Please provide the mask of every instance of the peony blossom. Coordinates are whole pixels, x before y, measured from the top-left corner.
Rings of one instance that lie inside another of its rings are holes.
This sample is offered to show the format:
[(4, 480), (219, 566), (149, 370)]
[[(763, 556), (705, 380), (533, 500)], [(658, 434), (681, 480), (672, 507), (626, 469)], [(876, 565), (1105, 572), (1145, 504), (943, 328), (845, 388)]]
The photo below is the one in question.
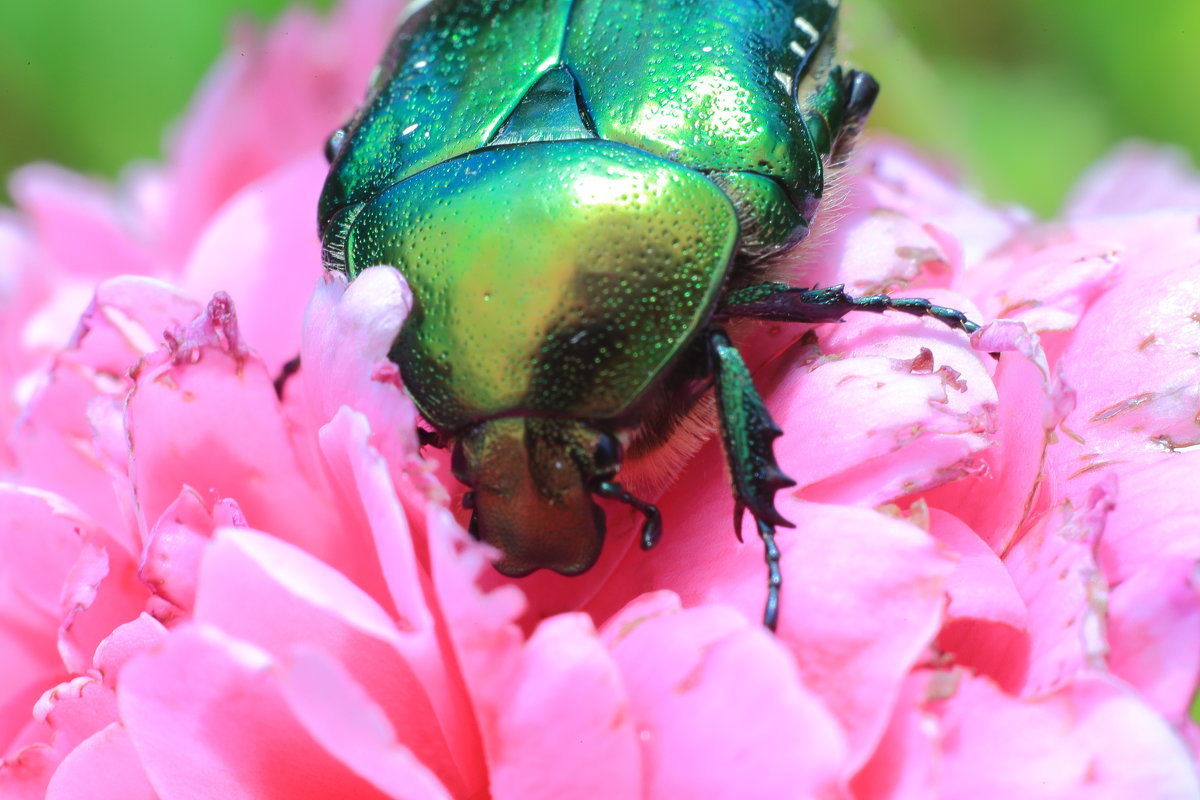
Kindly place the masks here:
[[(767, 584), (760, 542), (733, 536), (733, 502), (715, 436), (662, 489), (663, 541), (641, 552), (635, 511), (611, 505), (604, 555), (587, 574), (504, 579), (488, 565), (495, 553), (470, 539), (445, 454), (417, 446), (417, 413), (386, 356), (411, 302), (397, 271), (376, 266), (352, 282), (322, 271), (313, 218), (325, 167), (319, 144), (353, 107), (399, 10), (387, 0), (347, 0), (328, 19), (296, 11), (262, 34), (245, 28), (200, 91), (161, 165), (137, 167), (115, 187), (39, 164), (11, 177), (16, 207), (0, 219), (0, 674), (0, 797), (11, 798), (896, 798), (1194, 798), (1200, 795), (1200, 492), (1200, 175), (1169, 150), (1127, 145), (1084, 176), (1057, 222), (986, 204), (903, 144), (877, 139), (863, 145), (841, 183), (842, 199), (793, 264), (795, 282), (928, 297), (992, 323), (971, 338), (904, 315), (854, 315), (838, 326), (747, 325), (738, 340), (783, 435), (775, 453), (797, 486), (779, 494), (779, 509), (798, 526), (779, 533), (784, 583), (777, 636), (760, 626)], [(297, 352), (303, 367), (275, 393), (274, 379)]]

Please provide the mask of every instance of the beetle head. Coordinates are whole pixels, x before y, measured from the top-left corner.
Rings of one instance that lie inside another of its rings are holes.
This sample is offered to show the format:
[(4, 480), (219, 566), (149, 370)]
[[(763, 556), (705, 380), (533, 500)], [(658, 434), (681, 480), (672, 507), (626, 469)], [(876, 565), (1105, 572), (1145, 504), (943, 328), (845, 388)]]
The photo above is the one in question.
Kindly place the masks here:
[(576, 575), (590, 568), (600, 554), (606, 528), (604, 512), (592, 498), (595, 485), (612, 477), (620, 466), (620, 447), (615, 437), (578, 420), (525, 417), (505, 417), (485, 421), (470, 428), (455, 442), (452, 465), (456, 478), (471, 488), (464, 502), (473, 509), (472, 533), (504, 554), (495, 567), (506, 576), (522, 576), (542, 567), (567, 575)]

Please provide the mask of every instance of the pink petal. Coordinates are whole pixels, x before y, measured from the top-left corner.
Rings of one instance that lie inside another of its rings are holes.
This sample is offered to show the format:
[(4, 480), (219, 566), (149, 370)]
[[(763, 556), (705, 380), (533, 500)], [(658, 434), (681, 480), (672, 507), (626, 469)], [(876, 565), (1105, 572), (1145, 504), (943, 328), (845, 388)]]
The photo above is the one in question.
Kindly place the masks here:
[(316, 651), (298, 647), (281, 681), (283, 691), (291, 710), (315, 739), (343, 763), (392, 798), (441, 800), (465, 794), (461, 788), (454, 795), (439, 782), (436, 776), (402, 744), (398, 743), (387, 717), (363, 688), (336, 662)]
[(362, 91), (394, 25), (401, 5), (377, 0), (357, 0), (343, 4), (330, 23), (320, 23), (308, 9), (294, 9), (265, 36), (243, 25), (226, 55), (210, 73), (179, 128), (180, 134), (171, 147), (165, 215), (164, 248), (173, 258), (181, 261), (216, 210), (243, 187), (300, 156), (320, 153), (320, 143), (345, 120), (361, 99)]
[(123, 277), (106, 281), (96, 288), (93, 303), (80, 321), (70, 348), (60, 353), (45, 385), (31, 401), (10, 440), (23, 484), (45, 487), (68, 496), (131, 554), (141, 551), (128, 515), (120, 499), (128, 496), (128, 456), (124, 431), (115, 404), (122, 403), (132, 383), (126, 375), (139, 358), (158, 347), (164, 330), (194, 317), (200, 306), (159, 281), (138, 277)]
[(373, 435), (373, 445), (394, 464), (404, 464), (416, 454), (416, 409), (401, 389), (397, 370), (387, 355), (411, 307), (411, 295), (398, 270), (388, 267), (368, 268), (349, 284), (341, 273), (330, 273), (318, 284), (305, 316), (300, 380), (313, 416), (322, 424), (331, 419), (344, 404), (367, 415)]
[(159, 597), (175, 606), (182, 613), (190, 612), (193, 608), (200, 563), (215, 526), (213, 516), (200, 496), (192, 488), (184, 486), (175, 500), (165, 509), (150, 532), (139, 569), (139, 578)]
[(1076, 508), (1068, 502), (1051, 509), (1005, 555), (1003, 560), (1029, 610), (1029, 629), (1031, 648), (1029, 673), (1022, 692), (1024, 696), (1041, 696), (1065, 685), (1087, 668), (1102, 666), (1105, 647), (1103, 618), (1108, 586), (1096, 566), (1094, 555), (1096, 543), (1105, 528), (1105, 518), (1112, 505), (1112, 495), (1098, 487), (1086, 507)]
[(143, 232), (128, 229), (128, 219), (113, 191), (97, 182), (55, 166), (41, 164), (24, 167), (10, 178), (12, 195), (34, 227), (39, 244), (45, 249), (45, 257), (71, 273), (85, 275), (94, 280), (129, 272), (152, 273), (155, 265), (142, 240)]
[(27, 489), (0, 486), (0, 663), (4, 664), (5, 694), (0, 704), (0, 752), (8, 753), (11, 742), (30, 721), (30, 709), (44, 690), (65, 678), (65, 669), (57, 648), (57, 633), (62, 616), (61, 597), (64, 585), (84, 545), (84, 537), (91, 524), (61, 498)]
[[(851, 772), (870, 755), (883, 731), (904, 676), (923, 653), (941, 624), (944, 582), (953, 569), (952, 561), (939, 552), (931, 538), (913, 526), (867, 510), (798, 502), (781, 497), (779, 509), (800, 527), (778, 532), (783, 574), (779, 635), (795, 657), (805, 684), (818, 694), (849, 733)], [(710, 465), (701, 480), (697, 464), (689, 472), (693, 493), (668, 494), (661, 508), (667, 525), (662, 541), (649, 553), (634, 550), (588, 607), (601, 620), (613, 614), (617, 605), (652, 587), (669, 587), (680, 593), (686, 606), (714, 603), (733, 605), (753, 624), (758, 624), (766, 597), (766, 577), (761, 544), (752, 538), (740, 546), (722, 521), (732, 519), (732, 506), (717, 457), (705, 462), (706, 447), (696, 459)]]
[(648, 798), (707, 797), (810, 797), (831, 789), (844, 762), (846, 744), (843, 732), (806, 685), (787, 652), (773, 636), (726, 607), (712, 606), (654, 617), (618, 615), (603, 630), (629, 692), (629, 712), (639, 734), (647, 776), (645, 793)]
[(322, 451), (333, 472), (345, 481), (344, 490), (362, 504), (356, 510), (363, 515), (373, 535), (378, 557), (401, 627), (410, 631), (430, 632), (434, 625), (426, 597), (429, 590), (426, 568), (418, 562), (409, 520), (393, 485), (387, 463), (369, 443), (371, 430), (365, 417), (343, 406), (328, 425), (319, 432)]
[(496, 799), (547, 796), (558, 798), (633, 798), (641, 796), (643, 769), (641, 749), (622, 676), (586, 615), (560, 615), (542, 622), (524, 647), (516, 671), (486, 688), (489, 699), (482, 718), (493, 720), (495, 743), (490, 771), (490, 791)]
[(1200, 273), (1194, 268), (1200, 256), (1200, 232), (1196, 232), (1195, 213), (1161, 213), (1144, 217), (1077, 224), (1078, 235), (1111, 240), (1121, 270), (1119, 283), (1097, 300), (1082, 319), (1060, 360), (1064, 378), (1078, 395), (1078, 406), (1065, 422), (1075, 436), (1064, 444), (1056, 461), (1075, 484), (1071, 494), (1078, 497), (1119, 462), (1147, 462), (1200, 441), (1200, 428), (1195, 420), (1200, 411), (1200, 367), (1194, 354), (1200, 347), (1200, 329), (1192, 317), (1200, 302)]
[(995, 388), (978, 356), (966, 349), (966, 340), (929, 335), (919, 322), (869, 326), (860, 320), (832, 329), (822, 340), (822, 349), (832, 356), (801, 370), (786, 354), (756, 373), (756, 383), (765, 394), (774, 419), (785, 432), (775, 447), (782, 467), (799, 485), (799, 496), (816, 501), (877, 505), (951, 479), (973, 453), (987, 446), (986, 434), (994, 425)]
[(1108, 215), (1129, 214), (1173, 208), (1192, 209), (1200, 208), (1200, 179), (1191, 159), (1183, 149), (1134, 141), (1121, 144), (1104, 159), (1087, 171), (1072, 191), (1063, 211), (1068, 218), (1083, 219)]
[(935, 170), (928, 159), (917, 157), (908, 146), (895, 140), (875, 139), (869, 141), (854, 154), (858, 167), (867, 179), (864, 183), (870, 199), (859, 203), (893, 209), (923, 222), (935, 230), (952, 233), (962, 253), (962, 263), (972, 265), (1004, 243), (1029, 223), (1030, 215), (1025, 210), (1013, 207), (998, 210), (964, 192), (961, 182), (944, 170)]
[(906, 680), (887, 729), (870, 760), (851, 781), (850, 787), (856, 800), (930, 800), (942, 796), (938, 790), (942, 756), (936, 718), (923, 706), (929, 677), (919, 671)]
[(946, 797), (997, 798), (1142, 798), (1190, 798), (1200, 795), (1197, 773), (1182, 743), (1162, 720), (1133, 694), (1098, 677), (1080, 679), (1038, 702), (1009, 698), (983, 679), (962, 677), (953, 697), (940, 707), (943, 746), (942, 791)]
[(113, 722), (84, 741), (67, 756), (54, 772), (45, 795), (47, 800), (79, 800), (90, 797), (118, 797), (124, 800), (157, 800), (158, 796), (151, 786), (125, 729), (118, 722)]
[(1187, 717), (1188, 708), (1200, 684), (1200, 563), (1196, 558), (1176, 557), (1164, 559), (1135, 573), (1111, 591), (1108, 606), (1109, 667), (1113, 674), (1133, 685), (1145, 700), (1175, 725), (1182, 726)]
[(16, 757), (0, 761), (0, 791), (7, 800), (44, 800), (47, 785), (59, 761), (48, 745), (37, 745), (21, 751)]
[(106, 685), (116, 688), (120, 670), (128, 661), (141, 652), (157, 649), (162, 645), (167, 635), (166, 629), (156, 620), (144, 612), (134, 620), (117, 627), (97, 648), (94, 665)]
[(951, 655), (955, 663), (987, 676), (1009, 691), (1018, 691), (1023, 684), (1028, 666), (1030, 642), (1027, 632), (1028, 611), (1009, 574), (996, 553), (966, 525), (946, 513), (934, 511), (931, 515), (931, 534), (943, 545), (959, 557), (958, 566), (948, 579), (946, 586), (949, 602), (946, 612), (947, 619), (938, 635), (937, 643), (940, 650)]
[(116, 699), (112, 689), (92, 677), (79, 677), (61, 684), (46, 692), (33, 709), (34, 716), (46, 723), (54, 750), (62, 757), (90, 736), (116, 720), (117, 716)]
[(226, 203), (208, 225), (192, 251), (180, 283), (191, 296), (206, 297), (220, 290), (229, 293), (241, 313), (241, 332), (274, 371), (299, 354), (299, 333), (305, 307), (323, 268), (312, 214), (328, 167), (316, 151), (308, 158), (299, 160), (246, 187)]
[(1106, 521), (1105, 536), (1101, 539), (1098, 555), (1104, 574), (1115, 584), (1160, 561), (1180, 557), (1200, 559), (1200, 497), (1195, 490), (1200, 461), (1200, 453), (1190, 452), (1165, 455), (1149, 464), (1123, 465), (1119, 468), (1119, 480), (1116, 485), (1116, 502)]
[(139, 512), (147, 523), (160, 517), (185, 486), (191, 487), (209, 504), (226, 497), (235, 500), (249, 525), (274, 533), (314, 553), (374, 593), (382, 594), (378, 565), (369, 555), (369, 539), (356, 527), (347, 528), (324, 490), (324, 476), (302, 469), (272, 385), (272, 379), (259, 359), (238, 349), (241, 341), (235, 323), (206, 316), (208, 328), (185, 331), (169, 353), (184, 360), (144, 366), (136, 374), (136, 385), (125, 409), (132, 448), (133, 478)]
[[(193, 618), (257, 646), (281, 661), (296, 643), (315, 647), (341, 664), (387, 714), (399, 740), (454, 791), (480, 778), (474, 733), (461, 724), (463, 698), (454, 694), (450, 667), (442, 657), (432, 631), (408, 634), (397, 629), (390, 616), (360, 589), (316, 559), (276, 539), (253, 531), (223, 528), (205, 553)], [(442, 720), (458, 738), (449, 740)]]
[(1003, 349), (994, 378), (999, 401), (993, 445), (975, 456), (975, 470), (969, 475), (925, 494), (925, 502), (954, 514), (974, 531), (998, 553), (1009, 547), (1029, 518), (1044, 510), (1047, 499), (1040, 496), (1047, 449), (1073, 397), (1051, 372), (1038, 340), (1023, 324), (1003, 321), (990, 325), (980, 332), (980, 346)]
[(319, 745), (296, 717), (282, 691), (274, 663), (265, 652), (206, 627), (185, 627), (174, 631), (161, 651), (144, 654), (128, 663), (122, 672), (118, 700), (121, 718), (150, 781), (161, 797), (221, 798), (227, 800), (264, 797), (315, 798), (338, 796), (369, 798), (385, 796)]

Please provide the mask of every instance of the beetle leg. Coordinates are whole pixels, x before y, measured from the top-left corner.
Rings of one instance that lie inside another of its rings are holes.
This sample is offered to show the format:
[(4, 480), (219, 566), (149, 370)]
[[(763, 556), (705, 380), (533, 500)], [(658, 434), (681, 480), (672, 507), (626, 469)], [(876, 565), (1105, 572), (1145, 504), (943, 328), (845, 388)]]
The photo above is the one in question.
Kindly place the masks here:
[(923, 298), (894, 298), (883, 294), (854, 298), (846, 294), (842, 285), (818, 289), (797, 288), (780, 283), (764, 283), (750, 286), (728, 293), (718, 313), (727, 317), (748, 317), (781, 322), (816, 323), (839, 321), (848, 313), (854, 311), (866, 311), (877, 313), (893, 310), (916, 316), (928, 316), (941, 322), (949, 327), (969, 334), (979, 329), (979, 325), (969, 320), (962, 311), (936, 305)]
[(774, 540), (775, 526), (794, 527), (774, 506), (774, 494), (781, 489), (796, 484), (783, 473), (774, 457), (773, 442), (782, 432), (771, 418), (752, 381), (748, 368), (724, 331), (716, 328), (708, 334), (714, 374), (721, 433), (736, 500), (735, 527), (740, 520), (742, 509), (748, 509), (756, 520), (759, 534), (765, 544), (769, 578), (769, 593), (763, 623), (773, 631), (777, 620), (780, 585), (779, 552)]
[(864, 125), (879, 92), (879, 85), (870, 74), (856, 70), (851, 70), (845, 75), (844, 82), (846, 97), (841, 127), (837, 132), (830, 160), (835, 164), (840, 164), (847, 159)]
[(641, 531), (641, 548), (650, 550), (661, 538), (662, 528), (661, 515), (656, 506), (641, 500), (632, 495), (618, 483), (614, 481), (605, 480), (596, 482), (590, 489), (596, 495), (616, 500), (631, 506), (643, 514), (646, 518)]

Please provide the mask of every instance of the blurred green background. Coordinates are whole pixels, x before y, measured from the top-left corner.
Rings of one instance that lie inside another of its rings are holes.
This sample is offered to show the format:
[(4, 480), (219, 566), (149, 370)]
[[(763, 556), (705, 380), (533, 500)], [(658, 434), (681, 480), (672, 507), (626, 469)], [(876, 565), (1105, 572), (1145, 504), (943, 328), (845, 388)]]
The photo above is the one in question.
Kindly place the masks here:
[[(1118, 141), (1133, 136), (1178, 143), (1200, 154), (1200, 112), (1194, 83), (1200, 70), (1200, 1), (1160, 0), (1135, 4), (1113, 0), (845, 0), (842, 44), (855, 64), (874, 73), (885, 87), (872, 126), (901, 135), (960, 168), (966, 178), (994, 200), (1020, 202), (1043, 214), (1052, 214), (1078, 173)], [(0, 174), (30, 160), (52, 160), (82, 171), (112, 176), (130, 159), (159, 157), (166, 128), (181, 113), (204, 72), (220, 52), (233, 16), (241, 14), (265, 21), (287, 4), (284, 0), (61, 0), (49, 4), (11, 1), (0, 3)]]

